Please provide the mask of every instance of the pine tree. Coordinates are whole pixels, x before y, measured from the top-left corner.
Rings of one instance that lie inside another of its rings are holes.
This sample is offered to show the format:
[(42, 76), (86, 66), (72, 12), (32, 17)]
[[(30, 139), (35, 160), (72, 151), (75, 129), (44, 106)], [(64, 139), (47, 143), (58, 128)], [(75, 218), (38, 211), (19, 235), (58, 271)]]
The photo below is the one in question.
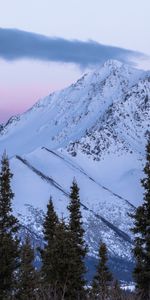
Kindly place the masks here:
[(17, 219), (13, 216), (12, 211), (12, 202), (14, 195), (11, 189), (11, 180), (13, 175), (10, 170), (8, 157), (5, 152), (2, 157), (1, 163), (0, 184), (0, 299), (6, 299), (14, 293), (15, 285), (15, 277), (16, 273), (19, 263), (19, 242), (17, 238), (17, 234), (19, 229), (19, 224)]
[(85, 266), (84, 262), (85, 256), (87, 252), (87, 247), (85, 246), (84, 237), (84, 232), (82, 218), (80, 207), (81, 206), (79, 194), (79, 188), (74, 178), (71, 188), (70, 197), (70, 203), (68, 207), (69, 213), (70, 213), (69, 218), (69, 227), (72, 235), (72, 239), (73, 247), (75, 251), (74, 262), (75, 262), (74, 267), (74, 269), (72, 269), (72, 278), (71, 276), (72, 282), (69, 284), (72, 284), (71, 290), (74, 291), (75, 295), (76, 295), (74, 299), (80, 299), (83, 297), (84, 293), (85, 279), (84, 280), (85, 270)]
[(93, 280), (92, 289), (92, 291), (93, 299), (98, 300), (105, 300), (109, 299), (110, 292), (111, 288), (112, 280), (112, 276), (108, 268), (107, 264), (108, 260), (107, 253), (107, 248), (105, 244), (106, 243), (101, 243), (101, 244), (99, 248), (99, 262), (97, 267), (97, 271), (95, 276)]
[(54, 209), (52, 198), (51, 197), (47, 206), (47, 213), (44, 222), (43, 227), (44, 225), (44, 231), (43, 229), (45, 246), (44, 248), (41, 252), (42, 262), (42, 273), (43, 281), (47, 284), (49, 285), (54, 284), (55, 280), (54, 275), (54, 269), (53, 258), (55, 249), (54, 248), (54, 243), (57, 225), (58, 225), (58, 218)]
[(136, 210), (135, 214), (131, 215), (134, 220), (134, 227), (132, 230), (135, 235), (134, 246), (134, 253), (136, 261), (136, 265), (134, 271), (134, 276), (136, 283), (136, 288), (139, 299), (150, 300), (150, 138), (146, 147), (146, 164), (144, 168), (145, 178), (140, 181), (144, 189), (144, 200), (143, 205), (139, 206)]
[(37, 273), (34, 266), (34, 250), (31, 246), (30, 239), (28, 235), (27, 235), (25, 239), (25, 243), (22, 245), (21, 252), (21, 262), (19, 271), (18, 288), (17, 299), (24, 300), (25, 300), (32, 299), (30, 300), (36, 299), (36, 295), (37, 281)]

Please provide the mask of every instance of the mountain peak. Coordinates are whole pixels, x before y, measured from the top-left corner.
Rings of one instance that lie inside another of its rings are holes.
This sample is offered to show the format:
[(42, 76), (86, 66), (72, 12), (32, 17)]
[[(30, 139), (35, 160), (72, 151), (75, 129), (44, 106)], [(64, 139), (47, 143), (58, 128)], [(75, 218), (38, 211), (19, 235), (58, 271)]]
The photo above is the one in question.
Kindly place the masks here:
[(110, 66), (108, 67), (112, 66), (118, 68), (122, 67), (123, 63), (120, 61), (114, 59), (110, 59), (106, 61), (103, 65), (104, 67), (108, 66), (106, 67)]
[(125, 94), (130, 91), (131, 87), (139, 82), (140, 79), (145, 77), (145, 72), (135, 69), (133, 69), (116, 60), (108, 60), (102, 67), (85, 75), (74, 84), (58, 92), (51, 94), (38, 102), (30, 109), (25, 113), (19, 116), (12, 118), (4, 127), (1, 131), (0, 135), (4, 142), (1, 143), (0, 152), (2, 151), (3, 147), (11, 150), (11, 155), (16, 153), (14, 140), (16, 140), (17, 150), (19, 154), (23, 151), (30, 151), (37, 148), (35, 147), (46, 146), (51, 148), (66, 147), (72, 141), (74, 142), (82, 138), (87, 130), (94, 126), (99, 119), (103, 118), (106, 112), (113, 103), (121, 102)]

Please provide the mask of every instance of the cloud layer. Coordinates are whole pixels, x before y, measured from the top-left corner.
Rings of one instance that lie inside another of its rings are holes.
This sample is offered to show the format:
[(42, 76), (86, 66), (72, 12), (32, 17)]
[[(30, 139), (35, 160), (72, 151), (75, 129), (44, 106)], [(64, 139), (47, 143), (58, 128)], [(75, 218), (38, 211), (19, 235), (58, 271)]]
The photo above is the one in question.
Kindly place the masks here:
[(55, 38), (49, 37), (42, 35), (19, 30), (15, 29), (6, 29), (0, 28), (0, 58), (7, 60), (32, 59), (55, 62), (72, 63), (76, 64), (82, 67), (85, 67), (102, 63), (108, 59), (117, 59), (125, 62), (132, 63), (132, 59), (143, 55), (142, 53), (121, 48), (104, 45), (93, 41), (89, 41), (85, 42), (77, 40), (68, 40), (60, 38)]

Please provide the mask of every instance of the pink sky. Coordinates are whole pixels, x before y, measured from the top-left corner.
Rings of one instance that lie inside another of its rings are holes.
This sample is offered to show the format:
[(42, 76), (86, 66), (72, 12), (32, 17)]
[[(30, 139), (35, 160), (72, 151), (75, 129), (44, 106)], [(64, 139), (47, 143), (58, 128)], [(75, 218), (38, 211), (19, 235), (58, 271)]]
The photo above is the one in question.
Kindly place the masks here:
[(39, 99), (45, 96), (54, 91), (61, 89), (75, 81), (79, 78), (82, 72), (73, 65), (62, 65), (54, 63), (42, 63), (35, 61), (26, 61), (8, 62), (1, 60), (0, 63), (1, 68), (0, 69), (0, 122), (4, 122), (8, 120), (8, 118), (19, 113), (23, 112), (32, 106)]

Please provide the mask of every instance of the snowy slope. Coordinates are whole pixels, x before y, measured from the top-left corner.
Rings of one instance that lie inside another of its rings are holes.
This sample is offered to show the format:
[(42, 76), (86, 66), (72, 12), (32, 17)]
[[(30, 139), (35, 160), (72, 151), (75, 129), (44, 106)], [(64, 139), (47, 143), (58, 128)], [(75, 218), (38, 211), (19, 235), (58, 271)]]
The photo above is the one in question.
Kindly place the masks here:
[[(129, 91), (124, 94), (120, 101), (113, 103), (103, 115), (103, 117), (96, 121), (94, 126), (90, 128), (82, 138), (74, 143), (70, 143), (67, 148), (68, 152), (75, 156), (77, 161), (80, 160), (81, 165), (85, 155), (89, 157), (88, 164), (88, 169), (90, 169), (91, 174), (96, 174), (95, 169), (99, 168), (101, 171), (99, 175), (100, 180), (122, 196), (127, 198), (132, 204), (137, 205), (141, 203), (142, 195), (142, 191), (139, 186), (140, 180), (143, 176), (142, 172), (144, 164), (145, 142), (146, 144), (147, 135), (150, 130), (150, 77), (145, 76), (145, 79), (139, 80), (138, 83), (131, 87)], [(93, 168), (93, 160), (97, 162)], [(87, 164), (83, 163), (85, 168)], [(111, 172), (109, 171), (111, 167)]]
[(145, 72), (129, 68), (129, 67), (119, 62), (113, 61), (107, 61), (103, 67), (91, 73), (84, 76), (74, 84), (67, 88), (59, 92), (54, 93), (41, 100), (28, 111), (22, 115), (11, 118), (5, 126), (1, 133), (1, 143), (0, 152), (4, 147), (8, 149), (10, 155), (16, 155), (16, 148), (18, 153), (23, 154), (21, 153), (32, 151), (38, 147), (45, 146), (55, 149), (67, 146), (70, 141), (75, 141), (83, 136), (88, 129), (95, 125), (95, 122), (99, 120), (113, 103), (120, 101), (124, 94), (124, 93), (128, 91), (132, 85), (137, 83), (139, 79), (146, 76)]
[[(89, 254), (95, 256), (99, 241), (102, 239), (108, 243), (109, 240), (109, 251), (112, 256), (118, 256), (121, 258), (131, 259), (131, 246), (130, 233), (131, 221), (127, 213), (133, 211), (133, 206), (125, 199), (119, 197), (98, 182), (94, 181), (92, 177), (85, 173), (84, 170), (79, 168), (79, 166), (72, 163), (62, 155), (44, 148), (45, 149), (39, 149), (28, 155), (23, 157), (17, 156), (11, 159), (11, 168), (14, 174), (13, 183), (13, 188), (16, 192), (15, 197), (14, 208), (15, 212), (28, 217), (30, 210), (28, 210), (31, 206), (37, 209), (45, 211), (47, 202), (51, 194), (53, 198), (55, 208), (61, 218), (62, 213), (67, 218), (67, 207), (69, 199), (69, 189), (74, 176), (77, 178), (79, 186), (83, 186), (80, 193), (82, 204), (82, 212), (86, 234), (86, 240), (89, 246)], [(22, 173), (23, 177), (19, 175)], [(21, 198), (21, 204), (19, 203)]]
[(84, 76), (69, 87), (61, 91), (54, 93), (39, 101), (25, 113), (11, 118), (0, 130), (0, 155), (6, 148), (10, 158), (11, 168), (14, 174), (13, 181), (13, 189), (15, 193), (14, 210), (19, 216), (23, 226), (30, 228), (31, 232), (42, 238), (41, 230), (42, 226), (41, 221), (50, 195), (52, 195), (55, 207), (59, 215), (63, 215), (67, 218), (67, 209), (69, 190), (72, 181), (75, 176), (79, 184), (86, 240), (89, 246), (89, 254), (93, 256), (97, 254), (98, 244), (101, 239), (105, 241), (108, 247), (110, 257), (127, 262), (132, 261), (131, 247), (132, 247), (130, 228), (133, 224), (128, 214), (133, 211), (135, 206), (142, 202), (142, 191), (140, 180), (143, 176), (142, 172), (145, 160), (145, 149), (146, 137), (150, 124), (150, 73), (135, 69), (116, 61), (109, 60), (100, 68)]
[[(27, 171), (27, 177), (32, 187), (33, 183), (28, 172), (32, 173), (32, 178), (35, 183), (35, 178), (33, 178), (33, 173), (37, 175), (36, 170), (42, 173), (35, 177), (37, 178), (43, 174), (46, 176), (45, 180), (50, 186), (48, 196), (46, 193), (46, 200), (51, 193), (54, 197), (54, 201), (58, 201), (58, 197), (62, 203), (61, 197), (66, 199), (66, 197), (69, 193), (69, 188), (71, 184), (74, 177), (77, 178), (78, 185), (82, 187), (80, 193), (81, 198), (83, 204), (95, 213), (99, 213), (110, 222), (120, 229), (129, 233), (129, 229), (126, 228), (131, 226), (131, 222), (127, 217), (127, 212), (134, 207), (126, 199), (122, 198), (118, 195), (113, 193), (113, 191), (109, 190), (98, 181), (94, 180), (93, 178), (77, 165), (71, 162), (63, 156), (56, 152), (45, 149), (39, 149), (23, 157), (18, 156), (12, 159), (13, 163), (12, 166), (12, 170), (14, 164), (24, 168), (26, 167), (26, 170), (22, 170), (24, 175)], [(28, 195), (28, 199), (29, 203), (34, 203), (34, 206), (40, 207), (45, 210), (45, 204), (47, 201), (41, 204), (42, 192), (45, 189), (39, 185), (40, 183), (36, 182), (34, 190), (36, 190), (36, 186), (38, 186), (39, 190), (36, 196)], [(66, 209), (66, 203), (64, 207), (58, 203), (57, 211), (61, 214)], [(19, 199), (21, 195), (17, 196), (16, 192), (16, 199), (20, 200)], [(120, 225), (120, 217), (121, 217), (123, 221)], [(27, 200), (24, 199), (24, 203), (27, 203)], [(39, 196), (39, 191), (41, 191), (41, 196)], [(18, 179), (17, 177), (16, 184), (18, 184)], [(21, 172), (13, 172), (17, 174)], [(22, 181), (20, 179), (20, 187)], [(24, 196), (27, 198), (26, 193)], [(30, 186), (29, 192), (31, 188)], [(26, 191), (27, 194), (27, 188)]]

